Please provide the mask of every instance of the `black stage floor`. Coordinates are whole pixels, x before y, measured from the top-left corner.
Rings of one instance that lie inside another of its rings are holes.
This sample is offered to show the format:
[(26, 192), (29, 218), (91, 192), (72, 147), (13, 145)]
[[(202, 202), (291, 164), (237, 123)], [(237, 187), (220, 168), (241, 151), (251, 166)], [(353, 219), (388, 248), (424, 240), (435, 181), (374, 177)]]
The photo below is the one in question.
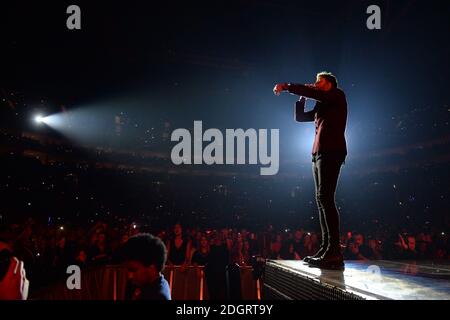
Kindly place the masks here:
[(337, 271), (323, 270), (310, 267), (302, 261), (278, 260), (269, 260), (266, 264), (266, 276), (263, 291), (268, 299), (274, 298), (274, 293), (277, 299), (328, 299), (332, 298), (341, 299), (350, 299), (354, 298), (363, 299), (425, 300), (450, 300), (450, 261), (429, 262), (393, 261), (380, 260), (376, 261), (345, 261), (345, 271)]

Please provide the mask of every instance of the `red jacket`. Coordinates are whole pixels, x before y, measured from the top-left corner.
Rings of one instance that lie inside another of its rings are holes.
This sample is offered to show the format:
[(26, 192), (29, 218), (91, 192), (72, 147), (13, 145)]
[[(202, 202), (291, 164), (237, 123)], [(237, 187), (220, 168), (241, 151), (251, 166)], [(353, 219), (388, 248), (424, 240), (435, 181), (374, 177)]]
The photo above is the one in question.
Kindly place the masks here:
[(345, 135), (345, 131), (347, 118), (347, 103), (345, 94), (341, 89), (335, 88), (328, 91), (322, 91), (312, 87), (299, 84), (288, 84), (288, 91), (291, 93), (313, 99), (317, 101), (314, 109), (308, 112), (304, 112), (304, 104), (305, 100), (301, 99), (296, 105), (296, 110), (295, 115), (296, 121), (302, 122), (311, 121), (315, 121), (315, 136), (312, 153), (318, 155), (330, 153), (336, 154), (346, 155), (347, 151)]

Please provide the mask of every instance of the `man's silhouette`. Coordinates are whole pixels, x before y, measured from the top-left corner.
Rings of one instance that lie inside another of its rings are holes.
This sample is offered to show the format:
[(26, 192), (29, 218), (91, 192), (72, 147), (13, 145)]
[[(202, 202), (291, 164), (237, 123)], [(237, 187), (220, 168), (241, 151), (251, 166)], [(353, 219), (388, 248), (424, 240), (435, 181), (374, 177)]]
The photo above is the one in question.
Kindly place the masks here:
[[(347, 102), (344, 92), (338, 88), (336, 78), (332, 73), (322, 72), (317, 75), (315, 85), (289, 84), (285, 83), (276, 85), (273, 90), (276, 96), (285, 91), (301, 96), (300, 100), (296, 103), (295, 117), (298, 122), (315, 121), (315, 137), (312, 150), (313, 172), (315, 184), (316, 200), (319, 212), (319, 217), (322, 233), (322, 241), (320, 249), (315, 255), (305, 258), (304, 261), (315, 267), (340, 270), (344, 268), (343, 258), (340, 247), (339, 218), (339, 213), (336, 207), (334, 198), (341, 166), (344, 162), (347, 154), (345, 134), (347, 115)], [(305, 112), (305, 97), (316, 100), (316, 104), (313, 110)]]

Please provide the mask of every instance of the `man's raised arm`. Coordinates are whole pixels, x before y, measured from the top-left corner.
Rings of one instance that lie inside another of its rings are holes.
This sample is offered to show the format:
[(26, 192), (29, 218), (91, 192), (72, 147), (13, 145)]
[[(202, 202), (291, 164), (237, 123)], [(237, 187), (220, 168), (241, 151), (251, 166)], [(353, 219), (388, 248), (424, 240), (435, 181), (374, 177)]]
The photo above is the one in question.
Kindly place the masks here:
[(290, 92), (290, 93), (309, 98), (322, 102), (326, 100), (327, 94), (322, 91), (314, 87), (314, 85), (292, 84), (284, 83), (282, 84), (276, 84), (273, 90), (276, 95), (279, 95), (281, 92), (286, 91)]

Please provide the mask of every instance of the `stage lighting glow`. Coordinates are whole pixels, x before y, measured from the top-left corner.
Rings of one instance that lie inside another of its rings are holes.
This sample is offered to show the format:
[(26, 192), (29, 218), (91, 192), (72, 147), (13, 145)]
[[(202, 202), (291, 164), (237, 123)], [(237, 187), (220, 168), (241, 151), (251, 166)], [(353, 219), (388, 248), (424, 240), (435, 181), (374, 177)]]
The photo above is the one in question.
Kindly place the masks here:
[(72, 109), (57, 113), (46, 115), (40, 120), (41, 126), (45, 123), (45, 126), (54, 131), (56, 131), (65, 136), (69, 139), (84, 145), (94, 145), (100, 141), (104, 141), (107, 136), (108, 127), (113, 127), (114, 118), (106, 111), (92, 107), (84, 107), (82, 108)]
[(35, 120), (36, 123), (40, 124), (45, 122), (45, 117), (44, 117), (41, 115), (37, 115), (34, 120)]

